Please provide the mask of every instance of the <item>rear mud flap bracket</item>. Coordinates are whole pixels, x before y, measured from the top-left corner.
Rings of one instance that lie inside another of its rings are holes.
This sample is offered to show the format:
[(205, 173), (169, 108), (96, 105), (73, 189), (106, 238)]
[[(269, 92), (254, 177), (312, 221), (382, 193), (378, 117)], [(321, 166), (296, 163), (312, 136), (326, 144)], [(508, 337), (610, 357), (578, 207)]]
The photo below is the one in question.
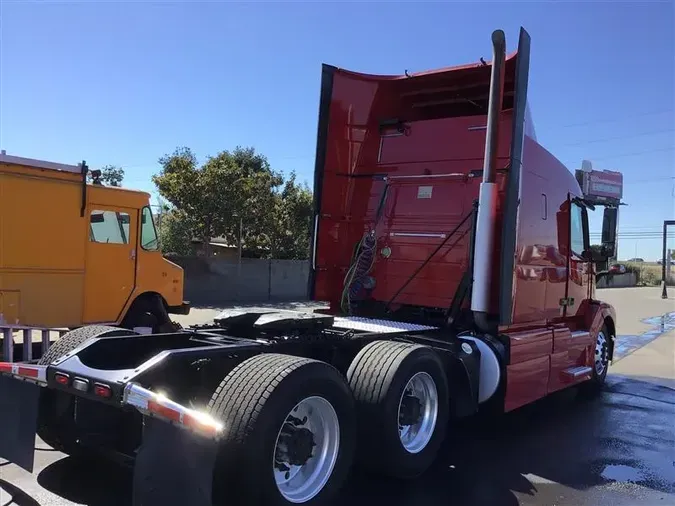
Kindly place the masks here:
[(34, 464), (35, 443), (38, 420), (39, 401), (42, 389), (38, 384), (16, 379), (8, 376), (0, 375), (0, 457), (5, 459), (32, 473)]
[(133, 506), (175, 506), (212, 506), (212, 481), (217, 452), (217, 442), (202, 437), (158, 419), (144, 417), (143, 441), (135, 461), (133, 483)]

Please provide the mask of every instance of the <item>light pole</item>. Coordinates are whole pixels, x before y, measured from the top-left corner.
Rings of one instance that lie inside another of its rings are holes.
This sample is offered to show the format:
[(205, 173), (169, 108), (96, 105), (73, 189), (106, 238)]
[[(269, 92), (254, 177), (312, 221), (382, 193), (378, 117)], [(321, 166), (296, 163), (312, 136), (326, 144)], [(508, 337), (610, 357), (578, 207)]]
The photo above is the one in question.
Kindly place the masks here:
[(238, 248), (238, 260), (240, 266), (241, 264), (242, 259), (243, 239), (243, 218), (239, 217), (239, 227)]
[(667, 288), (667, 269), (666, 265), (667, 255), (667, 234), (668, 226), (675, 226), (675, 220), (664, 220), (663, 227), (663, 234), (662, 257), (662, 299), (668, 299)]
[(239, 295), (241, 288), (241, 271), (242, 267), (243, 245), (243, 218), (237, 214), (235, 214), (231, 217), (239, 218), (239, 224), (238, 243), (237, 247), (238, 253), (237, 270), (236, 287), (237, 295)]

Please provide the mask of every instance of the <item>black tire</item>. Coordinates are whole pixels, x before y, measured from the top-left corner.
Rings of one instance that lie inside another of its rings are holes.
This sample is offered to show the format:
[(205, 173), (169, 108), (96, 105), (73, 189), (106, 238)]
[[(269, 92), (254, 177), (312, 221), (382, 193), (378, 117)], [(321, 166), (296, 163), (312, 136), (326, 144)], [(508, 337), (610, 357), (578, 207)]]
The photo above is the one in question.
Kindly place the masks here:
[[(356, 400), (359, 432), (359, 452), (357, 456), (359, 464), (369, 471), (397, 478), (408, 479), (417, 477), (431, 466), (444, 440), (449, 417), (449, 392), (447, 378), (438, 354), (426, 346), (388, 341), (375, 341), (362, 349), (349, 367), (347, 378)], [(408, 382), (416, 373), (427, 373), (434, 381), (438, 396), (437, 420), (431, 436), (426, 446), (416, 453), (408, 452), (399, 438), (399, 405)]]
[(140, 296), (134, 301), (123, 319), (121, 326), (132, 330), (136, 327), (151, 327), (153, 333), (166, 333), (175, 332), (178, 328), (171, 320), (167, 312), (165, 303), (162, 297), (158, 295), (145, 294)]
[[(56, 450), (73, 456), (90, 457), (90, 452), (86, 452), (77, 444), (72, 422), (72, 397), (64, 392), (49, 390), (42, 395), (40, 401), (40, 419), (37, 432), (42, 440)], [(46, 354), (41, 357), (38, 364), (43, 365), (49, 365), (78, 347), (89, 339), (97, 337), (109, 337), (136, 334), (132, 331), (114, 327), (98, 325), (81, 327), (66, 333), (50, 347)]]
[(89, 339), (97, 337), (107, 337), (129, 335), (136, 334), (132, 330), (100, 325), (93, 325), (78, 328), (68, 332), (56, 341), (40, 359), (38, 365), (49, 365), (58, 359), (71, 352)]
[[(581, 393), (587, 396), (596, 396), (601, 392), (605, 384), (609, 366), (609, 357), (611, 342), (611, 336), (606, 325), (603, 325), (596, 337), (596, 342), (593, 350), (594, 362), (592, 365), (593, 370), (591, 379), (585, 382), (580, 385)], [(595, 363), (597, 359), (601, 360), (603, 365), (602, 371), (599, 373)], [(604, 345), (599, 346), (599, 341), (604, 337)]]
[(355, 440), (355, 415), (352, 395), (344, 379), (334, 367), (320, 361), (277, 354), (264, 354), (250, 358), (239, 365), (226, 376), (213, 395), (208, 407), (209, 412), (224, 423), (224, 431), (214, 474), (214, 505), (257, 505), (274, 506), (292, 504), (278, 491), (273, 464), (278, 434), (287, 416), (300, 401), (312, 396), (320, 396), (331, 403), (339, 420), (339, 452), (331, 474), (326, 484), (315, 497), (300, 504), (313, 505), (322, 504), (333, 496), (346, 480), (353, 457)]
[(134, 302), (132, 306), (128, 311), (123, 320), (121, 326), (128, 329), (132, 329), (136, 327), (148, 327), (152, 328), (152, 332), (155, 333), (159, 324), (159, 320), (154, 311), (150, 300), (146, 299), (141, 299)]

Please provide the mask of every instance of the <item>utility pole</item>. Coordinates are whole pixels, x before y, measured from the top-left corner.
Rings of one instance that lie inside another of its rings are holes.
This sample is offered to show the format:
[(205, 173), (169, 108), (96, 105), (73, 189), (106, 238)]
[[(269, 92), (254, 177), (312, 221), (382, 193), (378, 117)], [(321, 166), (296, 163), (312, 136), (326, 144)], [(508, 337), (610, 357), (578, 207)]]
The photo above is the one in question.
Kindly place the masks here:
[(670, 278), (671, 274), (671, 270), (673, 263), (673, 254), (675, 250), (668, 249), (667, 254), (667, 258), (666, 277), (666, 281)]

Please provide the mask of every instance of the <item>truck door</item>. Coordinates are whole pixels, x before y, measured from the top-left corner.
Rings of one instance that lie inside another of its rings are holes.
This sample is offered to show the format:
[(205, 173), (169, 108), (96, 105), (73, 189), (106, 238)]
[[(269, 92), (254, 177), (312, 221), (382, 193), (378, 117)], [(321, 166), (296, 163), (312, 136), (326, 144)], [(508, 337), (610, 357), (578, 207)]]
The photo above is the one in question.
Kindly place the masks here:
[(137, 230), (137, 209), (95, 205), (90, 205), (85, 275), (85, 297), (83, 319), (84, 323), (117, 322), (121, 317), (122, 311), (135, 286)]
[[(587, 209), (581, 204), (570, 198), (569, 204), (570, 214), (569, 224), (568, 273), (566, 297), (564, 308), (565, 320), (571, 323), (576, 319), (583, 305), (583, 301), (589, 297), (589, 274), (591, 266), (584, 256), (584, 252), (589, 249), (589, 238)], [(565, 367), (586, 366), (589, 357), (589, 353), (593, 343), (591, 336), (588, 332), (579, 331), (570, 333), (568, 331), (555, 332), (554, 345), (555, 352), (561, 352), (567, 349), (566, 361), (563, 359), (564, 355), (560, 355), (561, 367), (565, 361)]]
[(589, 294), (589, 271), (590, 267), (589, 263), (583, 256), (584, 251), (589, 250), (589, 243), (588, 220), (586, 208), (572, 199), (570, 202), (570, 224), (569, 265), (567, 296), (565, 308), (565, 316), (568, 318), (576, 316), (584, 299), (588, 298)]

